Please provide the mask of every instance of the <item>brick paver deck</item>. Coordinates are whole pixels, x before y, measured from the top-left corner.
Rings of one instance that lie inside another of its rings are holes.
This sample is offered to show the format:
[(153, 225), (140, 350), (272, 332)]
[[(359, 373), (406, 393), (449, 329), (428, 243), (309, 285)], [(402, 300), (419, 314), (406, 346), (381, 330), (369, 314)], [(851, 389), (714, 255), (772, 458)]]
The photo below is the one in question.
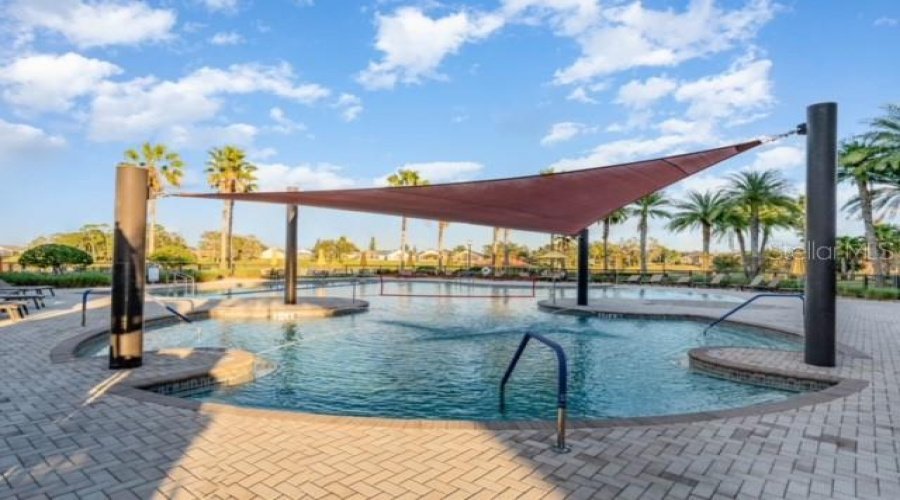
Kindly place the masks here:
[[(380, 498), (761, 498), (900, 498), (900, 329), (898, 304), (846, 300), (839, 303), (840, 341), (871, 358), (842, 354), (837, 369), (806, 368), (796, 356), (747, 350), (717, 351), (716, 355), (749, 363), (867, 381), (868, 386), (845, 397), (776, 412), (694, 422), (572, 430), (568, 437), (573, 452), (562, 456), (552, 452), (550, 432), (537, 430), (442, 429), (351, 424), (338, 418), (311, 422), (268, 415), (264, 412), (203, 412), (134, 399), (110, 390), (131, 375), (107, 371), (97, 359), (52, 363), (48, 353), (61, 341), (82, 332), (76, 292), (63, 292), (46, 312), (19, 324), (0, 323), (0, 498), (145, 498), (149, 497)], [(767, 302), (738, 316), (744, 320), (798, 332), (801, 322), (798, 302)], [(677, 303), (642, 301), (606, 301), (602, 307), (610, 312), (636, 312), (716, 316), (725, 306), (692, 307)], [(89, 314), (88, 329), (106, 325), (109, 312), (99, 301)], [(215, 362), (206, 351), (197, 355), (198, 362)], [(148, 305), (151, 314), (160, 312), (156, 305)]]

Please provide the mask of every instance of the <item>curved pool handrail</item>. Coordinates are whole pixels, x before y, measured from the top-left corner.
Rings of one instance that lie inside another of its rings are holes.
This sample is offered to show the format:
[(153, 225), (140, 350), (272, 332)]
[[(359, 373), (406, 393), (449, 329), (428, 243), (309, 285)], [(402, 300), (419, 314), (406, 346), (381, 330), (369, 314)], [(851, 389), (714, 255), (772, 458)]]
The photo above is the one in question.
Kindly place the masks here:
[(569, 451), (565, 443), (566, 420), (567, 414), (567, 382), (568, 378), (567, 359), (565, 352), (561, 345), (539, 334), (529, 332), (524, 335), (502, 379), (500, 386), (500, 412), (505, 411), (505, 387), (517, 365), (529, 341), (534, 338), (552, 349), (555, 353), (557, 359), (558, 377), (557, 404), (557, 439), (556, 452), (565, 453)]
[(731, 316), (758, 299), (762, 298), (771, 297), (784, 298), (789, 297), (798, 298), (805, 303), (805, 294), (792, 294), (770, 293), (762, 293), (754, 296), (729, 311), (722, 316), (711, 323), (704, 329), (703, 334), (706, 335), (708, 331)]

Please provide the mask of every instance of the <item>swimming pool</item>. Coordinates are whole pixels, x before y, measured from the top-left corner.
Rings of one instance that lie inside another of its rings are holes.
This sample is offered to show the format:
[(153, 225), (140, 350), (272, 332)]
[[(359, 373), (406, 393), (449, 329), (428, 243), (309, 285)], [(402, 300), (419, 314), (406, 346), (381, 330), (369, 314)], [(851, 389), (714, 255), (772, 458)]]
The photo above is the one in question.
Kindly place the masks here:
[[(368, 314), (292, 322), (211, 320), (165, 327), (146, 333), (146, 348), (206, 346), (230, 347), (255, 352), (277, 363), (276, 371), (247, 385), (191, 396), (198, 399), (250, 406), (296, 410), (321, 414), (436, 419), (514, 420), (555, 418), (555, 359), (550, 351), (539, 344), (530, 345), (507, 389), (507, 412), (498, 411), (498, 384), (524, 332), (539, 332), (562, 344), (569, 358), (569, 413), (571, 418), (604, 418), (660, 415), (722, 409), (785, 399), (792, 393), (720, 380), (689, 371), (685, 352), (702, 344), (791, 349), (800, 348), (792, 341), (729, 326), (714, 329), (705, 340), (701, 334), (704, 325), (692, 321), (583, 318), (539, 312), (533, 299), (439, 299), (378, 296), (378, 286), (363, 286), (356, 293), (372, 303)], [(435, 292), (440, 285), (408, 282), (409, 291), (421, 293)], [(349, 289), (328, 289), (329, 296), (350, 293)]]

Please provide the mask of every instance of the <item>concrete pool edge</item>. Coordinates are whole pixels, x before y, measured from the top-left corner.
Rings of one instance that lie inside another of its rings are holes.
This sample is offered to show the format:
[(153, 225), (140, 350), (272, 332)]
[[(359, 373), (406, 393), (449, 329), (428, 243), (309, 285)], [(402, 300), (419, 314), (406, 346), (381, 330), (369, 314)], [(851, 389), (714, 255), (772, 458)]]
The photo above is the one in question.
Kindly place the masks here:
[[(194, 379), (225, 380), (225, 385), (233, 385), (221, 374), (230, 370), (227, 354), (243, 359), (247, 356), (257, 360), (265, 359), (244, 351), (215, 348), (194, 348), (195, 352), (224, 352), (214, 365), (170, 370), (163, 375), (125, 380), (111, 387), (108, 392), (140, 401), (206, 413), (218, 413), (320, 424), (411, 429), (457, 430), (538, 430), (552, 432), (556, 429), (555, 421), (494, 421), (405, 419), (315, 414), (292, 410), (244, 406), (213, 402), (202, 402), (155, 392), (160, 387)], [(569, 429), (584, 429), (649, 426), (701, 422), (728, 418), (753, 416), (789, 410), (839, 399), (862, 390), (869, 385), (867, 381), (849, 378), (831, 377), (833, 384), (821, 390), (797, 395), (781, 401), (762, 403), (729, 409), (644, 417), (626, 417), (597, 420), (571, 420), (568, 424)], [(108, 332), (107, 328), (99, 328), (65, 339), (51, 349), (50, 358), (52, 363), (92, 361), (79, 356), (79, 351)], [(737, 370), (744, 368), (752, 372), (778, 374), (778, 370), (761, 365), (730, 363), (730, 367)], [(158, 315), (146, 319), (145, 325), (160, 326), (179, 321), (170, 315)], [(701, 316), (692, 318), (688, 315), (664, 315), (642, 314), (653, 319), (709, 319)], [(187, 312), (188, 317), (201, 319), (209, 316), (209, 311), (201, 309)], [(732, 323), (770, 330), (797, 337), (795, 333), (736, 321)], [(148, 358), (167, 354), (170, 350), (148, 352)], [(707, 352), (715, 348), (698, 348), (691, 351)], [(808, 374), (794, 371), (793, 375), (801, 378)]]

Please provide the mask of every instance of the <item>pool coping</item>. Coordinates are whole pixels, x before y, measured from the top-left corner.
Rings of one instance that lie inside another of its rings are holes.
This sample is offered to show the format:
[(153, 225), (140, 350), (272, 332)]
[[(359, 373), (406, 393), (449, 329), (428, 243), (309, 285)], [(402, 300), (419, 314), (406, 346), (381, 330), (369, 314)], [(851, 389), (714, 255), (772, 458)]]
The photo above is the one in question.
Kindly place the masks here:
[[(556, 430), (556, 421), (501, 421), (409, 419), (316, 414), (295, 410), (245, 406), (213, 402), (204, 402), (153, 392), (154, 387), (203, 377), (215, 379), (214, 369), (227, 371), (232, 368), (227, 360), (212, 367), (189, 368), (156, 376), (124, 381), (110, 388), (109, 392), (139, 401), (206, 413), (265, 418), (315, 424), (412, 429), (455, 430), (535, 430), (552, 432)], [(806, 406), (825, 403), (859, 392), (869, 385), (869, 381), (806, 372), (792, 371), (713, 358), (716, 364), (737, 371), (825, 382), (829, 386), (821, 390), (801, 394), (779, 401), (760, 403), (728, 409), (642, 417), (621, 417), (605, 419), (576, 419), (567, 421), (567, 429), (587, 429), (684, 424), (731, 418), (749, 417), (796, 409)], [(51, 349), (50, 360), (54, 363), (86, 361), (78, 356), (79, 350), (109, 332), (109, 328), (96, 328), (63, 340)], [(656, 319), (683, 319), (705, 321), (710, 319), (701, 315), (640, 313), (632, 314), (615, 312), (623, 316)], [(709, 353), (714, 350), (730, 349), (726, 347), (699, 347), (688, 352), (689, 359), (711, 360)], [(180, 321), (171, 315), (161, 314), (145, 318), (145, 325), (160, 326)], [(767, 330), (783, 335), (798, 337), (796, 333), (741, 321), (727, 321), (734, 324)], [(188, 311), (187, 316), (199, 319), (209, 316), (209, 310)], [(265, 359), (244, 351), (217, 348), (218, 351), (240, 353), (240, 360), (248, 355), (256, 359)], [(855, 349), (849, 348), (865, 357), (870, 357)], [(157, 351), (148, 351), (146, 355), (155, 355)]]

